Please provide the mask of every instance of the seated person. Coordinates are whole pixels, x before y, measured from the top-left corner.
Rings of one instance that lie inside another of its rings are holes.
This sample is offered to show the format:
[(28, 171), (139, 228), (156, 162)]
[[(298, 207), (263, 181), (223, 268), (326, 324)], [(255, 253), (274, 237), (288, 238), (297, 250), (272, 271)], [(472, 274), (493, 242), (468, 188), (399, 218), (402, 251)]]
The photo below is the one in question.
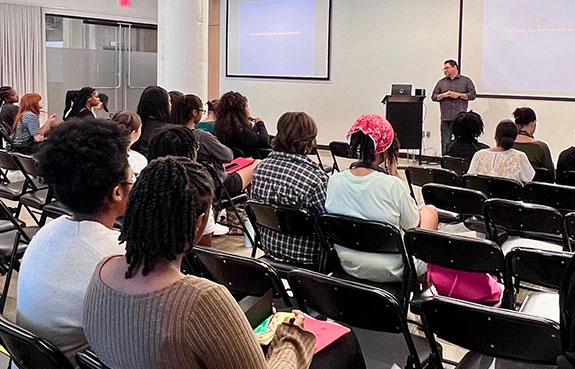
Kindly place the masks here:
[(575, 171), (575, 146), (571, 146), (560, 153), (559, 158), (557, 164), (557, 178), (559, 179), (561, 173), (568, 171)]
[[(349, 169), (332, 175), (329, 180), (327, 191), (326, 209), (329, 213), (388, 223), (401, 230), (419, 226), (426, 229), (438, 229), (438, 215), (435, 207), (425, 206), (419, 210), (407, 187), (400, 177), (397, 168), (399, 145), (390, 123), (381, 116), (373, 114), (365, 114), (358, 118), (347, 133), (351, 153), (357, 153), (359, 161), (353, 163)], [(400, 282), (403, 275), (403, 263), (401, 255), (389, 255), (357, 251), (336, 245), (335, 248), (340, 259), (342, 268), (349, 274), (355, 277), (376, 282)], [(415, 259), (417, 276), (423, 281), (425, 280), (426, 264)], [(383, 164), (387, 169), (380, 168)]]
[(454, 157), (462, 158), (470, 161), (475, 153), (479, 150), (489, 148), (489, 146), (478, 141), (478, 137), (483, 134), (484, 124), (481, 116), (473, 111), (462, 112), (457, 115), (452, 122), (452, 130), (455, 140), (452, 142), (447, 151), (447, 155)]
[(89, 123), (72, 119), (55, 128), (39, 153), (39, 172), (54, 189), (57, 197), (74, 215), (70, 216), (61, 216), (42, 227), (32, 240), (24, 255), (19, 273), (16, 323), (26, 329), (55, 344), (73, 364), (76, 352), (88, 348), (82, 322), (82, 306), (87, 286), (95, 267), (105, 257), (123, 252), (118, 241), (119, 234), (113, 227), (115, 220), (125, 212), (128, 197), (132, 184), (132, 172), (128, 164), (127, 153), (129, 140), (124, 129), (108, 121), (95, 120)]
[[(269, 204), (286, 205), (304, 208), (315, 214), (325, 213), (325, 204), (328, 176), (319, 165), (310, 160), (307, 156), (316, 146), (317, 126), (311, 117), (303, 112), (289, 112), (283, 114), (279, 119), (277, 125), (277, 134), (272, 142), (273, 152), (259, 164), (254, 173), (251, 198)], [(277, 261), (298, 264), (310, 269), (318, 270), (320, 262), (321, 246), (319, 240), (315, 237), (299, 237), (285, 235), (272, 230), (261, 228), (262, 242), (265, 253)]]
[(468, 174), (476, 174), (514, 179), (524, 183), (531, 181), (535, 175), (535, 171), (529, 162), (526, 154), (513, 148), (517, 134), (517, 130), (512, 121), (507, 119), (501, 121), (497, 126), (495, 135), (496, 147), (480, 150), (474, 155), (468, 170)]
[(44, 142), (51, 130), (56, 124), (56, 117), (54, 113), (45, 121), (44, 125), (40, 126), (39, 117), (40, 111), (43, 107), (42, 97), (38, 94), (34, 93), (25, 94), (21, 99), (19, 110), (12, 126), (12, 150), (25, 154), (31, 155), (36, 153)]
[(131, 146), (140, 139), (142, 122), (138, 114), (134, 112), (123, 111), (117, 113), (113, 116), (112, 120), (127, 129), (129, 133), (130, 143), (130, 148), (128, 151), (128, 160), (134, 174), (134, 180), (148, 163), (147, 157), (136, 151), (131, 149)]
[(140, 117), (142, 121), (141, 135), (138, 141), (133, 144), (132, 149), (139, 152), (143, 155), (147, 157), (148, 148), (151, 137), (155, 130), (166, 125), (170, 124), (170, 98), (167, 91), (161, 87), (157, 86), (148, 86), (142, 93), (137, 108), (137, 113)]
[(554, 179), (555, 177), (555, 170), (549, 147), (545, 142), (535, 139), (533, 135), (534, 135), (537, 125), (537, 120), (535, 112), (530, 107), (521, 107), (516, 109), (513, 113), (518, 132), (518, 134), (515, 140), (514, 148), (525, 153), (527, 156), (533, 168), (546, 168), (551, 174)]
[(214, 134), (214, 129), (216, 118), (216, 113), (217, 105), (220, 99), (213, 99), (206, 102), (207, 109), (207, 113), (206, 117), (196, 124), (195, 128), (204, 130)]
[(91, 347), (100, 359), (111, 368), (286, 368), (308, 368), (313, 355), (315, 339), (313, 334), (303, 329), (304, 315), (297, 311), (294, 324), (286, 323), (280, 325), (268, 351), (267, 361), (244, 314), (237, 303), (225, 287), (199, 277), (183, 275), (180, 270), (183, 258), (200, 236), (206, 223), (213, 193), (213, 184), (210, 176), (202, 166), (186, 158), (169, 156), (151, 161), (141, 174), (133, 189), (120, 238), (126, 245), (126, 255), (109, 256), (97, 266), (89, 286), (84, 305), (85, 332)]
[[(215, 134), (222, 143), (234, 150), (234, 157), (252, 157), (258, 159), (266, 157), (270, 147), (270, 141), (268, 133), (264, 123), (260, 118), (252, 118), (250, 112), (247, 98), (239, 93), (231, 91), (223, 94), (218, 103), (216, 123), (214, 127)], [(252, 120), (254, 123), (252, 127)]]

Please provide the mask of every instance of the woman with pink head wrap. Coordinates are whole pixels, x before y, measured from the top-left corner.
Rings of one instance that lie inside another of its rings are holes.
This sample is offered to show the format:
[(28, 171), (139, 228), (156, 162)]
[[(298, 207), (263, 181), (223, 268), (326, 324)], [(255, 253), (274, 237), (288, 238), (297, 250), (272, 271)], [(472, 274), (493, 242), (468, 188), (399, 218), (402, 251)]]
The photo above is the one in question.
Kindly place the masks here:
[[(435, 208), (426, 206), (418, 209), (416, 202), (411, 198), (408, 188), (399, 175), (397, 168), (399, 145), (392, 126), (385, 118), (375, 114), (365, 114), (358, 118), (347, 133), (347, 139), (350, 146), (350, 153), (359, 160), (351, 165), (349, 170), (332, 175), (328, 183), (326, 205), (327, 212), (369, 220), (385, 222), (394, 226), (401, 230), (416, 227), (437, 230), (438, 216)], [(335, 245), (343, 269), (349, 274), (355, 277), (377, 282), (394, 282), (401, 281), (403, 270), (403, 262), (400, 255), (391, 255), (362, 252)], [(417, 273), (421, 280), (425, 279), (426, 265), (416, 260)]]

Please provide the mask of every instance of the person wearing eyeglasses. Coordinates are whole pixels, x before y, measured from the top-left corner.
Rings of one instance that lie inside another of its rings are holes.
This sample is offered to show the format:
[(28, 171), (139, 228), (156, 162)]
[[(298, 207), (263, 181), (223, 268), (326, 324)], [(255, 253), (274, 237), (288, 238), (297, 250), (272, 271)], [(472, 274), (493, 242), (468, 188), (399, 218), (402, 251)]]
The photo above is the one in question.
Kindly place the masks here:
[(89, 123), (75, 118), (54, 128), (38, 155), (38, 172), (53, 188), (58, 199), (70, 212), (71, 216), (61, 216), (42, 227), (31, 241), (23, 257), (19, 273), (16, 324), (55, 344), (73, 364), (75, 354), (88, 347), (82, 323), (82, 306), (89, 280), (97, 264), (106, 256), (122, 253), (123, 249), (118, 242), (119, 232), (113, 229), (115, 221), (126, 212), (128, 196), (132, 187), (132, 171), (128, 163), (127, 153), (129, 141), (126, 131), (117, 124), (102, 120), (95, 120)]

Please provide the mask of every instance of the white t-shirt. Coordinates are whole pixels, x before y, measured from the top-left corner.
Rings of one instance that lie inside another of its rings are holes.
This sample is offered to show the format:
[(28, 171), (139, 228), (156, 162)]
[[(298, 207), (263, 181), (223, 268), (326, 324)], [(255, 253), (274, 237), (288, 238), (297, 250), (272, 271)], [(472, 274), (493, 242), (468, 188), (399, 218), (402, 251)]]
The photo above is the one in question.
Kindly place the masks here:
[(132, 150), (128, 150), (128, 158), (129, 164), (135, 176), (139, 175), (142, 170), (148, 165), (148, 161), (146, 157), (140, 153), (136, 151)]
[(535, 171), (531, 165), (526, 154), (520, 151), (514, 149), (510, 149), (505, 151), (492, 151), (489, 149), (484, 149), (475, 153), (472, 160), (467, 174), (476, 174), (513, 179), (526, 183), (531, 181), (535, 175)]
[(75, 353), (88, 347), (87, 341), (84, 335), (82, 320), (83, 316), (83, 302), (86, 290), (96, 265), (104, 258), (110, 255), (123, 254), (125, 249), (120, 246), (118, 240), (119, 232), (108, 228), (100, 223), (92, 221), (74, 221), (65, 216), (61, 216), (44, 226), (35, 236), (24, 254), (18, 280), (17, 311), (16, 322), (24, 328), (50, 341), (60, 348), (73, 363)]
[[(369, 220), (385, 222), (401, 229), (409, 229), (417, 226), (419, 222), (419, 213), (417, 205), (411, 196), (404, 182), (399, 178), (379, 172), (374, 172), (364, 176), (354, 176), (349, 169), (330, 176), (327, 188), (327, 197), (325, 206), (328, 213), (343, 215)], [(363, 252), (350, 249), (337, 245), (335, 247), (344, 270), (349, 274), (358, 278), (379, 282), (393, 282), (401, 280), (403, 273), (403, 263), (401, 255), (391, 255)], [(418, 276), (425, 272), (425, 265), (418, 265)]]

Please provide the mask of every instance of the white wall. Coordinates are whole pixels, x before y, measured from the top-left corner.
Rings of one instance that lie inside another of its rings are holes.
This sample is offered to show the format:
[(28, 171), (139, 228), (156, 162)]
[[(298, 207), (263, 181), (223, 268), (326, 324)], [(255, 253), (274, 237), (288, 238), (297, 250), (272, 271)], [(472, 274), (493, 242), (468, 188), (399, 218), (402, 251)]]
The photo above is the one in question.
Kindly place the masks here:
[(121, 20), (131, 22), (157, 24), (157, 0), (132, 0), (130, 8), (119, 8), (117, 0), (1, 0), (1, 2), (11, 3), (15, 3), (23, 5), (31, 5), (43, 7), (46, 13), (68, 15), (102, 19)]
[[(314, 117), (319, 127), (318, 143), (325, 144), (332, 140), (344, 140), (347, 129), (360, 114), (370, 112), (384, 114), (384, 108), (380, 103), (381, 97), (390, 92), (391, 83), (411, 83), (416, 88), (426, 88), (429, 97), (437, 80), (443, 77), (442, 70), (444, 59), (457, 58), (459, 0), (332, 0), (331, 81), (325, 82), (261, 80), (230, 78), (225, 78), (225, 26), (221, 31), (221, 73), (220, 92), (232, 90), (239, 91), (249, 97), (252, 114), (261, 116), (267, 123), (269, 129), (274, 132), (278, 117), (285, 111), (306, 111)], [(478, 99), (470, 103), (470, 108), (483, 115), (486, 124), (484, 141), (492, 146), (495, 127), (499, 120), (511, 117), (511, 112), (518, 106), (531, 106), (538, 115), (537, 137), (549, 143), (555, 158), (561, 150), (575, 142), (571, 117), (575, 117), (575, 104), (559, 102), (483, 99)], [(431, 131), (431, 138), (424, 140), (427, 154), (432, 155), (439, 147), (439, 106), (427, 97), (425, 101), (427, 110), (423, 128)], [(225, 25), (226, 1), (221, 1), (221, 24)]]

